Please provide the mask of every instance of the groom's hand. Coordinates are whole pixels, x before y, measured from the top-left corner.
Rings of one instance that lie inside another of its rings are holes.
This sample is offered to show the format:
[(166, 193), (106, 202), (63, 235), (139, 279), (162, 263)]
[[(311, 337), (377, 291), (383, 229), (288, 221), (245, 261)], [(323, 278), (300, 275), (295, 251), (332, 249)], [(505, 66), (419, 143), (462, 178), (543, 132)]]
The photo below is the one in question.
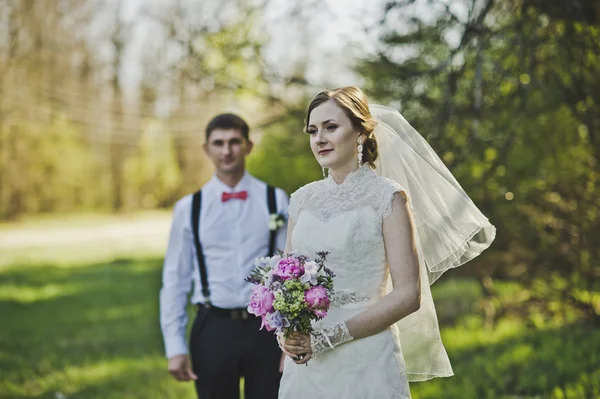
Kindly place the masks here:
[(198, 377), (193, 373), (189, 359), (187, 354), (172, 356), (168, 361), (168, 371), (179, 381), (185, 381), (196, 380)]

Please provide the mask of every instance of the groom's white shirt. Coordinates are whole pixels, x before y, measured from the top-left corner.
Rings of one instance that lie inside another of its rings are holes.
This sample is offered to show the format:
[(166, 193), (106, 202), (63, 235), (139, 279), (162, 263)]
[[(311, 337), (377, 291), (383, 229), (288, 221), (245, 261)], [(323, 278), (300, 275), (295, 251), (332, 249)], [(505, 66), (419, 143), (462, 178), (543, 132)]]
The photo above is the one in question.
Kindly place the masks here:
[[(205, 259), (211, 296), (211, 301), (214, 306), (222, 308), (242, 308), (247, 306), (251, 292), (252, 285), (244, 281), (254, 267), (255, 258), (267, 256), (269, 240), (269, 215), (267, 203), (266, 184), (246, 172), (236, 187), (232, 188), (221, 181), (215, 175), (202, 189), (202, 202), (200, 218), (200, 238)], [(190, 194), (178, 201), (174, 208), (172, 225), (163, 270), (163, 284), (160, 294), (160, 319), (167, 357), (188, 353), (185, 335), (188, 318), (186, 313), (187, 297), (193, 285), (191, 300), (193, 304), (203, 303), (199, 273), (199, 268), (194, 246), (191, 222), (191, 211), (192, 195)], [(282, 189), (276, 189), (277, 210), (287, 218), (288, 210), (288, 196)], [(230, 193), (248, 191), (247, 200), (232, 199), (223, 203), (221, 197), (224, 192)], [(284, 250), (286, 226), (278, 230), (276, 238), (276, 248)]]

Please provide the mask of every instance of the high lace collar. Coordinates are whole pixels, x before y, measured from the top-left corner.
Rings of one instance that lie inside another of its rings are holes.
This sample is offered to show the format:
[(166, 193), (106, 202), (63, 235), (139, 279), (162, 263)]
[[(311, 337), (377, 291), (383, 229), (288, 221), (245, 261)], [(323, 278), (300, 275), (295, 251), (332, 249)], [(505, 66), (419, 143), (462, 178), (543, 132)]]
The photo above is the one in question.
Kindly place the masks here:
[(358, 168), (348, 174), (342, 183), (338, 184), (333, 178), (331, 174), (328, 175), (326, 182), (327, 186), (333, 189), (345, 190), (347, 188), (351, 188), (364, 182), (366, 178), (370, 176), (375, 174), (375, 172), (368, 163), (363, 163), (360, 168)]

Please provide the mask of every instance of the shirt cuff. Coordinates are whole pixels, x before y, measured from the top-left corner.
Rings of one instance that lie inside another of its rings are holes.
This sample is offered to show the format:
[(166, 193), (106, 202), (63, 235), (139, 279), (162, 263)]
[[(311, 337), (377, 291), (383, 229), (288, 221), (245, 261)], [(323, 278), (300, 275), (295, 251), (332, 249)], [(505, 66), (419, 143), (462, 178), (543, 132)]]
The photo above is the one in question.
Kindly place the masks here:
[(177, 355), (188, 354), (188, 349), (184, 337), (172, 337), (170, 338), (165, 338), (165, 347), (166, 357), (169, 359)]

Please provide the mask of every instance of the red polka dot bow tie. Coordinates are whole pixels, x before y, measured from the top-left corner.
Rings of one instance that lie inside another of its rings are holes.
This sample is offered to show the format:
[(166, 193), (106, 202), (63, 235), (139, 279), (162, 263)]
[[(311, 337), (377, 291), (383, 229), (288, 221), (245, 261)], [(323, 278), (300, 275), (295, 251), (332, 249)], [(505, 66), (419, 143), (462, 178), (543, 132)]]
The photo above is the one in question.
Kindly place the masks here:
[(232, 199), (246, 200), (248, 196), (248, 195), (247, 191), (242, 191), (238, 192), (235, 192), (231, 193), (223, 192), (222, 195), (222, 202), (226, 202)]

